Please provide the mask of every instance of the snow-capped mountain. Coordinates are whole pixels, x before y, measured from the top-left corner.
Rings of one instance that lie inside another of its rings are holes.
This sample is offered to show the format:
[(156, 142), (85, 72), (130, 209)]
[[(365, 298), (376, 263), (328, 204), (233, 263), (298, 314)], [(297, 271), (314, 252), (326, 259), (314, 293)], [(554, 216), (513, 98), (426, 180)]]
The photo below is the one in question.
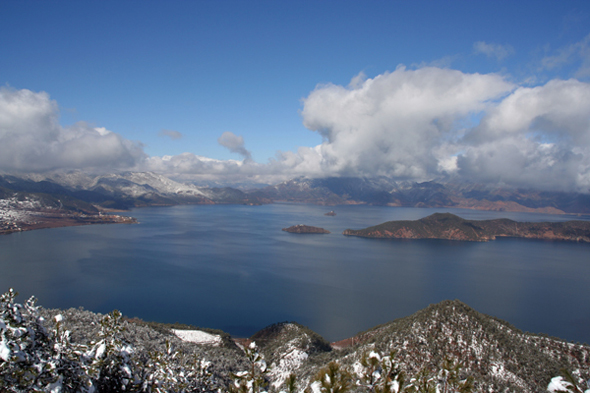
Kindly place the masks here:
[(504, 211), (520, 211), (550, 213), (590, 213), (590, 194), (539, 190), (493, 187), (480, 184), (433, 181), (420, 183), (405, 181), (397, 181), (391, 178), (383, 177), (370, 178), (348, 177), (307, 178), (299, 177), (271, 186), (249, 191), (250, 195), (273, 200), (327, 205), (350, 204), (364, 204), (415, 207), (449, 207)]
[(238, 190), (226, 188), (203, 188), (190, 184), (177, 182), (163, 175), (149, 172), (129, 172), (113, 174), (92, 175), (79, 171), (65, 173), (61, 172), (45, 174), (33, 174), (18, 176), (0, 176), (0, 187), (15, 191), (67, 195), (78, 199), (105, 207), (118, 208), (126, 208), (138, 206), (161, 205), (193, 204), (236, 203), (259, 204), (262, 200), (254, 196), (249, 196)]

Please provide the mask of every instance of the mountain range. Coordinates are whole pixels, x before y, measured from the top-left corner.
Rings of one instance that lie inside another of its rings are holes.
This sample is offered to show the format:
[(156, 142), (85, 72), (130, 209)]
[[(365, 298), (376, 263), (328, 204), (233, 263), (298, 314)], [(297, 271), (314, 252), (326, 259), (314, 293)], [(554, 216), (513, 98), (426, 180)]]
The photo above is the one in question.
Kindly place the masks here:
[(559, 214), (568, 213), (590, 213), (590, 194), (573, 192), (541, 191), (528, 189), (502, 188), (470, 183), (441, 183), (433, 181), (420, 183), (394, 180), (386, 177), (368, 178), (348, 177), (313, 178), (297, 178), (264, 188), (248, 191), (249, 195), (271, 200), (328, 205), (351, 204), (364, 204), (415, 207), (448, 207), (500, 211), (515, 211)]
[(448, 207), (503, 211), (523, 211), (561, 214), (566, 213), (583, 214), (590, 213), (590, 194), (573, 192), (543, 191), (526, 189), (502, 188), (470, 183), (415, 182), (399, 181), (385, 177), (368, 178), (350, 177), (307, 178), (301, 177), (265, 187), (253, 187), (249, 189), (226, 187), (201, 187), (188, 183), (179, 182), (160, 174), (148, 172), (127, 172), (115, 174), (91, 175), (79, 171), (66, 173), (11, 175), (0, 175), (0, 190), (8, 191), (62, 195), (105, 208), (126, 209), (133, 207), (187, 204), (260, 204), (284, 201), (327, 205), (358, 204), (416, 207)]
[(43, 175), (31, 174), (18, 176), (10, 175), (0, 176), (0, 189), (30, 193), (40, 193), (66, 196), (106, 208), (121, 209), (145, 206), (159, 206), (185, 204), (243, 203), (248, 204), (258, 204), (263, 203), (257, 197), (248, 195), (236, 189), (230, 188), (202, 188), (189, 184), (176, 182), (165, 176), (149, 172), (128, 172), (116, 174), (96, 175), (91, 175), (81, 172), (72, 172), (68, 173), (55, 173)]
[(176, 181), (163, 175), (150, 172), (127, 172), (112, 174), (93, 175), (78, 171), (41, 174), (0, 175), (0, 233), (51, 227), (113, 222), (131, 222), (126, 217), (113, 215), (113, 211), (123, 211), (134, 207), (157, 206), (169, 206), (185, 204), (235, 204), (258, 205), (276, 202), (289, 202), (328, 205), (359, 204), (412, 207), (437, 207), (558, 214), (590, 214), (590, 194), (580, 193), (499, 188), (476, 184), (397, 181), (388, 177), (365, 178), (341, 177), (317, 178), (296, 178), (274, 185), (244, 189), (228, 187), (201, 187), (193, 184)]

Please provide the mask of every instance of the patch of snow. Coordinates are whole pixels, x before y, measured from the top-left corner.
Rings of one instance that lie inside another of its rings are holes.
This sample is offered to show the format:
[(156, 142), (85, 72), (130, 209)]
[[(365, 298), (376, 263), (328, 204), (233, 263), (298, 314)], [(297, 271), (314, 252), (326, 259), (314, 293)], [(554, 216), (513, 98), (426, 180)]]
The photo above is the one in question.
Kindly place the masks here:
[(310, 386), (312, 393), (321, 393), (321, 383), (318, 381), (314, 381)]
[(279, 360), (279, 364), (274, 364), (269, 373), (272, 379), (274, 380), (273, 385), (276, 388), (283, 384), (290, 374), (296, 370), (307, 360), (309, 356), (306, 352), (301, 350), (297, 348), (293, 348)]
[(8, 362), (10, 359), (10, 354), (11, 352), (6, 343), (3, 339), (0, 343), (0, 359), (1, 359), (6, 362)]
[(172, 329), (173, 333), (177, 336), (182, 340), (188, 342), (204, 345), (210, 345), (217, 346), (221, 345), (222, 341), (221, 336), (208, 333), (198, 330), (180, 330)]
[(567, 391), (569, 386), (571, 386), (571, 384), (567, 382), (560, 376), (552, 378), (547, 388), (547, 390), (551, 393), (553, 393), (561, 391)]

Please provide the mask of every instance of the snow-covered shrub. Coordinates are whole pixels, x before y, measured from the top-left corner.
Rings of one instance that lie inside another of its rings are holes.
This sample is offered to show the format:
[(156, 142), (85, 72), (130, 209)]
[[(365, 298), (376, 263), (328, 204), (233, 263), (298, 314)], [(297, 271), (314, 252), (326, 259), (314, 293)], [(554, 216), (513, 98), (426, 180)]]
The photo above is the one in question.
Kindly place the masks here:
[(3, 294), (0, 299), (0, 390), (4, 390), (17, 392), (25, 390), (40, 390), (58, 381), (58, 376), (55, 363), (51, 357), (51, 340), (42, 323), (43, 321), (36, 312), (35, 299), (31, 297), (24, 306), (14, 302), (17, 293), (11, 288), (7, 293)]
[(552, 378), (548, 386), (547, 390), (551, 393), (590, 393), (590, 380), (585, 382), (573, 376), (569, 371), (565, 370), (561, 370), (563, 376), (559, 376)]
[(366, 388), (368, 392), (383, 393), (388, 393), (402, 391), (405, 385), (405, 372), (401, 370), (399, 366), (394, 360), (395, 354), (393, 350), (389, 355), (384, 356), (371, 350), (370, 352), (363, 355), (360, 361), (361, 368), (360, 377), (357, 381), (357, 385)]
[(39, 307), (35, 305), (36, 300), (33, 296), (22, 305), (15, 302), (16, 292), (12, 288), (0, 297), (0, 391), (14, 392), (33, 391), (49, 391), (58, 392), (66, 389), (70, 391), (87, 391), (91, 385), (81, 365), (80, 358), (82, 354), (78, 347), (71, 345), (67, 333), (59, 329), (49, 332), (43, 325), (44, 320), (39, 314)]
[(441, 365), (433, 371), (425, 367), (409, 378), (406, 372), (402, 370), (396, 358), (396, 352), (392, 351), (387, 355), (371, 350), (363, 355), (358, 363), (352, 366), (353, 374), (357, 376), (356, 386), (362, 388), (367, 392), (382, 393), (411, 393), (422, 392), (427, 393), (431, 392), (442, 393), (468, 393), (474, 391), (473, 378), (462, 375), (462, 364), (450, 358), (445, 358)]
[(438, 390), (442, 393), (452, 392), (469, 393), (474, 390), (474, 379), (470, 376), (465, 377), (460, 374), (463, 366), (461, 362), (448, 357), (443, 362), (437, 375), (439, 385)]
[(140, 381), (136, 377), (137, 372), (132, 357), (133, 348), (122, 339), (121, 313), (117, 310), (115, 310), (105, 316), (101, 321), (101, 329), (99, 333), (99, 340), (91, 343), (91, 347), (86, 355), (90, 360), (88, 372), (91, 377), (98, 392), (131, 391), (139, 390)]
[(283, 384), (283, 389), (279, 392), (282, 393), (297, 393), (297, 378), (296, 374), (292, 373), (291, 373), (286, 379)]
[(192, 354), (184, 354), (176, 351), (168, 344), (165, 352), (154, 350), (139, 354), (124, 338), (124, 325), (120, 311), (116, 310), (102, 318), (97, 340), (87, 345), (72, 342), (70, 332), (64, 328), (62, 315), (55, 315), (55, 324), (47, 329), (33, 297), (23, 305), (15, 302), (16, 293), (12, 289), (0, 297), (0, 392), (40, 392), (63, 393), (140, 392), (153, 393), (217, 392), (221, 384), (212, 377), (211, 364)]
[(146, 361), (142, 363), (143, 367), (139, 370), (142, 383), (141, 391), (148, 393), (211, 392), (216, 392), (219, 384), (215, 381), (211, 372), (211, 366), (210, 362), (200, 360), (194, 356), (186, 355), (174, 350), (170, 342), (166, 342), (166, 352), (154, 351), (150, 352)]
[(345, 368), (340, 366), (340, 364), (336, 362), (330, 362), (328, 365), (320, 370), (311, 386), (312, 391), (316, 390), (322, 393), (343, 393), (349, 391), (353, 384), (353, 379), (351, 373)]
[(244, 348), (244, 351), (248, 360), (249, 365), (249, 369), (244, 371), (238, 372), (233, 374), (234, 382), (232, 389), (233, 392), (248, 393), (263, 393), (268, 385), (268, 381), (266, 377), (268, 370), (266, 362), (262, 354), (260, 354), (256, 343), (253, 341), (250, 345)]

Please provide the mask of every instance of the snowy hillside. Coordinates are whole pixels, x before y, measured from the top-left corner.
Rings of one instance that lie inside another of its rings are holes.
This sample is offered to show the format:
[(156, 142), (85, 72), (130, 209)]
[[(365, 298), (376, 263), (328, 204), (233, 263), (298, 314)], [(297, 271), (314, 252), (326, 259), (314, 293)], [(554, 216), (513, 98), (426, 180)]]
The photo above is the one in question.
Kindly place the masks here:
[[(479, 313), (458, 301), (446, 301), (433, 305), (410, 316), (373, 328), (351, 339), (330, 345), (314, 332), (296, 323), (280, 323), (265, 328), (248, 339), (233, 339), (224, 332), (124, 319), (116, 311), (104, 316), (79, 309), (59, 310), (39, 310), (30, 302), (24, 305), (15, 303), (13, 292), (2, 295), (0, 306), (0, 388), (19, 383), (43, 391), (108, 391), (119, 390), (148, 392), (163, 391), (212, 392), (216, 391), (275, 392), (283, 391), (342, 392), (529, 392), (558, 391), (585, 392), (590, 369), (590, 347), (521, 332), (501, 320)], [(29, 369), (43, 370), (37, 376), (23, 377)], [(73, 380), (86, 385), (82, 390), (70, 388)]]
[(77, 171), (48, 173), (43, 175), (35, 174), (12, 176), (8, 175), (0, 176), (0, 188), (16, 192), (42, 193), (61, 196), (66, 195), (79, 200), (108, 208), (126, 209), (131, 207), (188, 204), (214, 204), (218, 203), (249, 204), (260, 204), (266, 202), (260, 198), (247, 195), (241, 191), (230, 188), (210, 188), (198, 187), (192, 184), (182, 183), (170, 179), (165, 176), (150, 172), (127, 172), (112, 174), (93, 175)]

